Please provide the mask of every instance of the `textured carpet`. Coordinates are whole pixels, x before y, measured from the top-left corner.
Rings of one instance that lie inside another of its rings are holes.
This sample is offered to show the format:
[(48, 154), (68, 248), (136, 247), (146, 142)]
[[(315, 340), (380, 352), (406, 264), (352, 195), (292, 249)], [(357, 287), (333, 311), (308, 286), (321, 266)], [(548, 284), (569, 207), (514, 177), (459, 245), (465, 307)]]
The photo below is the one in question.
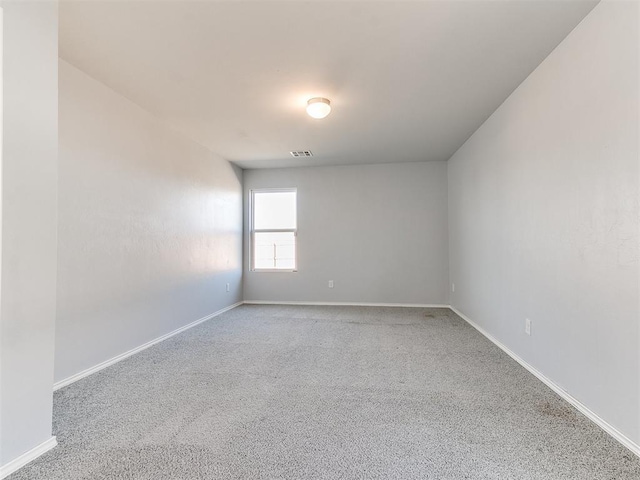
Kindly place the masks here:
[(448, 309), (347, 307), (242, 306), (61, 390), (54, 395), (54, 432), (60, 445), (9, 478), (13, 480), (42, 479), (522, 479), (639, 480), (640, 460), (610, 438)]

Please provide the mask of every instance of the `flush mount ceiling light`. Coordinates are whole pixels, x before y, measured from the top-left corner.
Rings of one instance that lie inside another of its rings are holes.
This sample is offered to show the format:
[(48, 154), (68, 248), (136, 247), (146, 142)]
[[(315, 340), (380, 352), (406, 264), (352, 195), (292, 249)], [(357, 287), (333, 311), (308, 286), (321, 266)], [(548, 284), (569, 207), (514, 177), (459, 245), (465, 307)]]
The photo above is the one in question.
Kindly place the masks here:
[(316, 97), (308, 100), (306, 109), (308, 114), (312, 117), (317, 119), (321, 119), (326, 117), (330, 113), (331, 109), (330, 102), (328, 99), (320, 97)]

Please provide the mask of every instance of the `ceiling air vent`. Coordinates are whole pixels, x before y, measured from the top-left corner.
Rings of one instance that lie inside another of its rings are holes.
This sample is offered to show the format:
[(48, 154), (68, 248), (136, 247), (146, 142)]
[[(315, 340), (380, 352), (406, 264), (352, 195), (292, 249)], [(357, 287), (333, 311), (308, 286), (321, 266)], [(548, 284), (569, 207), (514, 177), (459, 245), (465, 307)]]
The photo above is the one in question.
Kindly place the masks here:
[(309, 157), (313, 156), (312, 152), (310, 151), (291, 151), (290, 153), (292, 157)]

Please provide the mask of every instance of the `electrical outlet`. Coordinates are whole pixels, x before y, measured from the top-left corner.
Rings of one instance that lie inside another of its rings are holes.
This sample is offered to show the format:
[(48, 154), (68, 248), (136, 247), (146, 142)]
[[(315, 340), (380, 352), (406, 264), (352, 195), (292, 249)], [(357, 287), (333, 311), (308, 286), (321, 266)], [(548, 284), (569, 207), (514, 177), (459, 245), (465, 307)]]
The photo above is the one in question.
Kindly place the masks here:
[(452, 282), (451, 287), (452, 292), (455, 292), (455, 283), (453, 283)]
[(530, 319), (526, 318), (525, 321), (525, 332), (527, 335), (531, 335), (531, 323)]
[(328, 283), (328, 288), (334, 288), (334, 282), (333, 280), (329, 280)]
[(230, 292), (230, 283), (226, 283), (226, 292)]

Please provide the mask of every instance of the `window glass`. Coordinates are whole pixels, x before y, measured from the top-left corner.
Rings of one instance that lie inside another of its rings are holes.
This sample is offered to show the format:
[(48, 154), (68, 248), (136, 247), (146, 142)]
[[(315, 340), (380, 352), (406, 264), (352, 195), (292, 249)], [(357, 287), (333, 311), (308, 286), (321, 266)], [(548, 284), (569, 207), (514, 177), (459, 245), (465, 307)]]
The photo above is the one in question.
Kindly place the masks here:
[(259, 230), (268, 229), (272, 230), (283, 229), (296, 229), (296, 192), (254, 192), (254, 229)]
[(297, 222), (296, 201), (297, 193), (295, 189), (290, 190), (262, 191), (252, 191), (251, 201), (252, 227), (251, 235), (252, 243), (252, 270), (296, 270), (296, 244)]
[(295, 234), (292, 232), (279, 232), (275, 233), (267, 232), (256, 232), (254, 235), (254, 268), (259, 269), (295, 269)]

